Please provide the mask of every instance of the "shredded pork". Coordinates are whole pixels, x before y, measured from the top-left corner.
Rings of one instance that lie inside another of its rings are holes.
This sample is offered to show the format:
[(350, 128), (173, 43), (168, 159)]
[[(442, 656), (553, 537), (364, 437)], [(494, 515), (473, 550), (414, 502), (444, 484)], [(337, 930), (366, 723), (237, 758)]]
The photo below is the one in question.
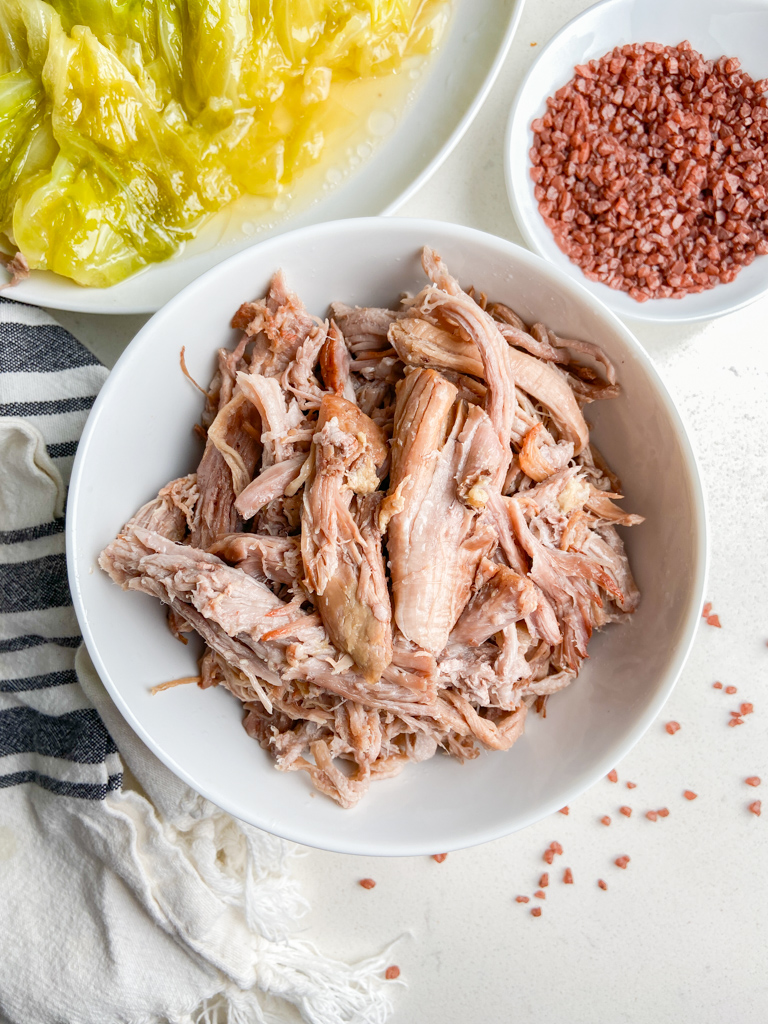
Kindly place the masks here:
[(0, 265), (2, 265), (10, 276), (10, 279), (6, 282), (0, 283), (0, 290), (13, 287), (30, 277), (30, 270), (28, 262), (25, 256), (20, 252), (15, 253), (12, 257), (0, 251)]
[(244, 727), (273, 757), (279, 770), (305, 772), (315, 787), (347, 808), (358, 802), (371, 784), (442, 751), (461, 759), (477, 757), (480, 749), (507, 750), (522, 732), (529, 708), (576, 679), (594, 631), (635, 611), (640, 599), (617, 528), (643, 522), (618, 506), (620, 484), (590, 440), (583, 405), (619, 395), (615, 371), (605, 354), (591, 342), (561, 339), (541, 324), (527, 325), (512, 309), (463, 289), (434, 252), (425, 248), (421, 260), (430, 283), (392, 309), (332, 306), (327, 321), (310, 315), (278, 271), (264, 299), (242, 304), (231, 322), (243, 335), (232, 351), (221, 349), (201, 420), (206, 443), (197, 472), (172, 482), (139, 511), (101, 555), (100, 565), (122, 588), (150, 594), (164, 603), (173, 635), (197, 632), (205, 643), (199, 686), (223, 685), (244, 704)]

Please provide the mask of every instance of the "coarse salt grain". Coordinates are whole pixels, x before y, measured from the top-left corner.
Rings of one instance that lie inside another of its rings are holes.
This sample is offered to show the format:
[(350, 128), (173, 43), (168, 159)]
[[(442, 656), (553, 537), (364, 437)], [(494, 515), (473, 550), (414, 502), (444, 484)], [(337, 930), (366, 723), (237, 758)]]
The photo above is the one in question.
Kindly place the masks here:
[(745, 779), (746, 784), (752, 787), (756, 787), (760, 785), (761, 781), (760, 777), (756, 776), (751, 776)]
[(365, 878), (359, 881), (359, 885), (365, 889), (369, 890), (374, 888), (376, 886), (376, 882), (370, 878)]
[(544, 888), (548, 887), (549, 883), (549, 874), (545, 872), (541, 876), (539, 880), (539, 887)]
[(735, 727), (745, 723), (738, 713), (733, 717), (732, 717), (728, 723), (728, 727)]
[(625, 805), (620, 807), (620, 813), (626, 817), (631, 817), (632, 813), (632, 809)]
[(610, 816), (606, 815), (600, 819), (602, 823), (606, 826), (608, 826), (611, 824), (611, 820)]
[(528, 903), (529, 901), (529, 897), (521, 895), (520, 895), (515, 898), (516, 902), (521, 903)]
[(400, 968), (396, 965), (392, 965), (386, 968), (385, 975), (386, 980), (393, 980), (397, 979), (400, 975)]
[(438, 863), (443, 863), (446, 859), (448, 855), (445, 853), (438, 854), (432, 855), (432, 859)]
[(694, 792), (689, 790), (685, 790), (683, 794), (687, 800), (692, 801), (696, 799), (698, 794)]
[(618, 775), (616, 769), (612, 769), (607, 775), (607, 779), (615, 784), (618, 780)]
[(567, 806), (562, 807), (564, 808), (559, 809), (559, 813), (560, 813), (564, 815), (568, 815), (569, 813), (569, 807)]
[(631, 789), (637, 788), (637, 784), (633, 782), (626, 782), (626, 788)]
[(723, 684), (720, 682), (716, 682), (713, 684), (713, 688), (718, 689), (723, 689)]
[(745, 702), (740, 705), (740, 711), (741, 715), (747, 715), (753, 713), (754, 709), (752, 703)]
[(757, 800), (749, 805), (750, 812), (757, 816), (761, 815), (761, 800)]
[(737, 693), (737, 687), (732, 685), (730, 685), (725, 687), (725, 693), (731, 695)]
[(605, 890), (607, 890), (607, 883), (602, 879), (598, 879), (597, 883), (600, 889)]
[(653, 810), (646, 811), (646, 818), (652, 821), (657, 821), (658, 816), (658, 812)]
[(665, 806), (664, 808), (658, 809), (657, 812), (658, 816), (664, 818), (668, 816), (669, 816), (669, 811)]
[(564, 870), (563, 881), (564, 884), (573, 884), (573, 876), (572, 871), (569, 867)]
[(541, 899), (546, 899), (546, 894), (542, 891), (544, 890), (539, 889), (534, 893), (534, 897)]
[(708, 625), (718, 628), (722, 628), (718, 615), (712, 614), (707, 617), (706, 621)]
[(678, 731), (679, 731), (681, 727), (679, 723), (675, 721), (670, 721), (665, 725), (665, 729), (668, 734), (673, 735)]
[(563, 852), (563, 848), (559, 842), (553, 841), (549, 847), (554, 853), (561, 856)]
[(625, 869), (630, 861), (631, 858), (627, 855), (623, 855), (615, 859), (615, 865), (622, 869)]
[(541, 916), (542, 911), (541, 907), (537, 906), (532, 908), (530, 912), (532, 916), (537, 917)]

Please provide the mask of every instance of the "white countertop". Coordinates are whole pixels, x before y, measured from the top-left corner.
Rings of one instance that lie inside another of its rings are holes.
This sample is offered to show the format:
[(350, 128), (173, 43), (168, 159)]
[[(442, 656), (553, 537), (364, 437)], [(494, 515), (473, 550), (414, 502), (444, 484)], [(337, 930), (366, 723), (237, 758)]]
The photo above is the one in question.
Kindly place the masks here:
[[(709, 502), (711, 563), (708, 593), (723, 629), (702, 625), (686, 669), (663, 714), (618, 768), (620, 783), (601, 782), (572, 804), (568, 817), (559, 814), (504, 840), (451, 855), (442, 865), (427, 858), (380, 860), (311, 852), (296, 863), (312, 908), (306, 920), (306, 936), (329, 953), (353, 960), (374, 953), (402, 935), (389, 959), (400, 966), (406, 987), (391, 982), (395, 1011), (390, 1024), (622, 1024), (763, 1024), (768, 1018), (768, 747), (765, 723), (768, 717), (768, 454), (768, 299), (713, 323), (679, 328), (630, 325), (655, 360), (689, 425), (700, 457)], [(507, 113), (517, 86), (540, 45), (589, 4), (583, 0), (529, 0), (507, 64), (473, 127), (439, 172), (401, 212), (468, 224), (522, 242), (504, 194), (501, 145)], [(53, 314), (110, 365), (146, 318)], [(753, 702), (756, 710), (740, 727), (728, 728), (729, 712), (743, 701)], [(516, 904), (516, 894), (533, 895), (545, 870), (551, 875), (545, 901)], [(553, 839), (566, 851), (547, 869), (541, 854)], [(749, 802), (764, 798), (765, 822), (747, 811)], [(667, 805), (670, 816), (651, 823), (644, 812)], [(663, 728), (666, 721), (678, 720), (683, 728), (672, 737)], [(715, 681), (738, 687), (735, 696), (712, 688)], [(376, 879), (376, 889), (365, 891), (356, 882), (366, 876)], [(626, 852), (632, 860), (624, 872), (612, 862)], [(574, 885), (562, 885), (563, 868), (572, 867)], [(763, 785), (753, 790), (742, 780), (762, 775)], [(634, 810), (630, 820), (618, 813), (624, 803)], [(544, 908), (540, 919), (529, 914), (536, 902)], [(683, 798), (685, 788), (699, 794), (693, 803)], [(598, 821), (606, 813), (613, 819), (609, 828)], [(608, 891), (597, 888), (598, 877), (607, 880)]]

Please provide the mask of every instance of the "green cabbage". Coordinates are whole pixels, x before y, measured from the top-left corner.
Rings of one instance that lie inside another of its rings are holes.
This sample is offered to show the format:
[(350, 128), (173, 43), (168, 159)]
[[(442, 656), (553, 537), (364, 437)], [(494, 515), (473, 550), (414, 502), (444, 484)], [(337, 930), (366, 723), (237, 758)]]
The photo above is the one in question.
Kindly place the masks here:
[(333, 127), (351, 116), (337, 91), (360, 78), (395, 73), (407, 56), (428, 53), (435, 45), (445, 17), (445, 0), (15, 0), (2, 0), (0, 7), (0, 236), (25, 255), (31, 267), (49, 269), (88, 286), (110, 286), (152, 262), (168, 259), (216, 211), (243, 193), (274, 198), (319, 157)]

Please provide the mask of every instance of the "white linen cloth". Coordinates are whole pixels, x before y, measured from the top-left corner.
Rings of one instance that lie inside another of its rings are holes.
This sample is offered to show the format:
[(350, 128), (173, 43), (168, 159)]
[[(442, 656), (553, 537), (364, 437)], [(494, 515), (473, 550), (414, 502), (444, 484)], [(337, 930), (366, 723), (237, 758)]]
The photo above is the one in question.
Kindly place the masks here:
[(386, 961), (381, 957), (352, 966), (327, 958), (294, 934), (306, 904), (289, 872), (296, 848), (231, 817), (188, 788), (162, 765), (125, 723), (98, 678), (80, 639), (65, 576), (63, 519), (66, 485), (79, 434), (107, 370), (44, 312), (0, 298), (0, 1014), (11, 1024), (264, 1024), (304, 1019), (315, 1024), (382, 1024), (390, 1009), (382, 978)]

